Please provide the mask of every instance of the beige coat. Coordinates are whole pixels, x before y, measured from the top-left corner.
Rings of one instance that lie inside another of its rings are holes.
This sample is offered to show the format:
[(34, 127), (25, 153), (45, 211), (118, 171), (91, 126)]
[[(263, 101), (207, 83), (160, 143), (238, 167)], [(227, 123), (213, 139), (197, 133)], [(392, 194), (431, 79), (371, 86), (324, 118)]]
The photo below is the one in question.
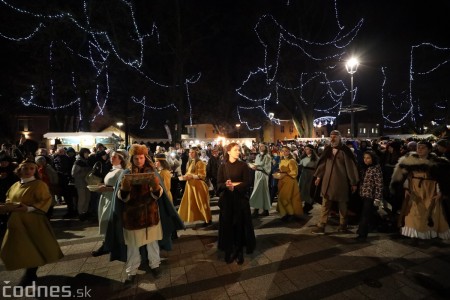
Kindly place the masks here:
[[(320, 159), (316, 170), (313, 176), (321, 178), (322, 185), (321, 190), (321, 196), (332, 201), (342, 201), (346, 202), (349, 200), (350, 192), (350, 187), (359, 183), (359, 177), (358, 170), (354, 159), (353, 159), (348, 155), (343, 152), (343, 150), (339, 150), (334, 157), (332, 154), (330, 158), (322, 158)], [(334, 165), (333, 164), (333, 159), (335, 160)]]

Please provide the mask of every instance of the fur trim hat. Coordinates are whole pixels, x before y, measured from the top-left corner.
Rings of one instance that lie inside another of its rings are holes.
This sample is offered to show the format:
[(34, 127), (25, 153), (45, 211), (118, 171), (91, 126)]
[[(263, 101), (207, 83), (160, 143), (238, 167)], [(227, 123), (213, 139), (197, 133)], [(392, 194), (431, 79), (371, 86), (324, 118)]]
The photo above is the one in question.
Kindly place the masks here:
[(149, 152), (147, 147), (144, 145), (134, 144), (130, 147), (129, 152), (129, 156), (131, 157), (134, 155), (143, 155), (147, 156)]

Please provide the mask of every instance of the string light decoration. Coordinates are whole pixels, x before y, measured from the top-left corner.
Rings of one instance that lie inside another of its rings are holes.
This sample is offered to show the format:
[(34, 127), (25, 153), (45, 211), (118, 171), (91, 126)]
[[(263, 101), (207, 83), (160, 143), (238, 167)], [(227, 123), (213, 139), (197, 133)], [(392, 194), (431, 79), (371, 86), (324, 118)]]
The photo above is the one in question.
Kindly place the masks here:
[[(441, 69), (448, 67), (450, 60), (450, 48), (440, 47), (430, 43), (419, 43), (421, 44), (411, 46), (410, 55), (409, 80), (408, 90), (395, 95), (386, 91), (387, 76), (385, 67), (381, 68), (383, 76), (383, 81), (381, 87), (381, 108), (385, 128), (399, 128), (409, 123), (420, 126), (424, 117), (425, 117), (421, 109), (421, 101), (419, 96), (414, 93), (415, 89), (420, 85), (424, 76), (429, 76)], [(443, 118), (435, 118), (434, 121), (445, 122), (445, 117)], [(437, 105), (442, 104), (449, 102), (445, 99), (437, 102)], [(426, 59), (421, 59), (421, 55), (426, 55)], [(433, 57), (432, 61), (428, 57)], [(435, 113), (440, 110), (435, 110)]]
[(6, 35), (2, 33), (0, 33), (0, 36), (6, 39), (17, 42), (20, 42), (28, 40), (32, 38), (39, 32), (41, 28), (45, 27), (46, 26), (42, 23), (38, 23), (40, 24), (33, 30), (33, 32), (26, 36), (22, 37), (11, 37)]
[[(290, 91), (298, 93), (297, 103), (302, 107), (313, 107), (314, 114), (323, 115), (332, 115), (327, 118), (335, 118), (339, 113), (344, 97), (350, 91), (342, 80), (330, 80), (327, 72), (336, 69), (336, 62), (342, 61), (346, 54), (345, 48), (350, 45), (363, 25), (364, 19), (361, 18), (353, 28), (344, 31), (345, 27), (340, 24), (337, 4), (334, 0), (334, 10), (338, 29), (336, 35), (327, 41), (312, 41), (297, 36), (286, 29), (271, 15), (264, 15), (259, 19), (254, 28), (258, 40), (264, 49), (264, 63), (254, 71), (250, 71), (247, 77), (236, 90), (239, 96), (250, 102), (248, 105), (237, 106), (237, 114), (240, 122), (246, 125), (249, 130), (261, 129), (259, 125), (250, 125), (248, 119), (242, 118), (242, 112), (251, 109), (260, 109), (267, 118), (261, 121), (267, 121), (268, 117), (267, 108), (280, 103), (280, 90)], [(284, 83), (279, 73), (279, 61), (289, 59), (283, 56), (284, 49), (295, 49), (308, 61), (312, 63), (320, 61), (324, 68), (313, 72), (298, 72), (298, 85), (294, 86)], [(312, 99), (310, 93), (307, 93), (307, 89), (318, 85), (323, 92), (320, 96)], [(275, 45), (272, 49), (269, 45)], [(326, 119), (328, 123), (331, 119)], [(252, 89), (252, 86), (258, 87)], [(355, 88), (355, 97), (357, 89)]]
[[(450, 101), (447, 99), (445, 99), (434, 104), (436, 115), (434, 119), (435, 124), (433, 125), (442, 125), (448, 123), (448, 119), (450, 114)], [(443, 116), (441, 117), (436, 116), (440, 113)]]
[(147, 108), (149, 108), (155, 110), (163, 110), (172, 107), (177, 111), (178, 111), (178, 108), (174, 105), (176, 104), (169, 104), (165, 106), (160, 107), (147, 105), (146, 102), (146, 98), (144, 95), (141, 100), (134, 96), (131, 96), (131, 99), (133, 102), (142, 106), (142, 115), (140, 129), (144, 129), (147, 125), (148, 124), (148, 120), (145, 120), (145, 112)]
[[(184, 84), (179, 85), (167, 84), (158, 81), (151, 77), (144, 65), (145, 44), (150, 40), (157, 44), (161, 43), (157, 23), (152, 23), (150, 32), (145, 32), (139, 28), (136, 18), (135, 10), (131, 1), (123, 0), (118, 1), (128, 13), (129, 23), (130, 31), (129, 35), (138, 50), (135, 56), (126, 57), (121, 53), (111, 37), (113, 35), (108, 32), (109, 28), (100, 29), (95, 26), (89, 9), (87, 0), (81, 2), (83, 15), (81, 19), (69, 12), (54, 12), (46, 14), (22, 7), (11, 1), (0, 0), (0, 4), (4, 5), (18, 13), (35, 19), (40, 23), (28, 33), (21, 36), (13, 37), (4, 33), (0, 33), (0, 37), (15, 42), (31, 41), (38, 32), (43, 32), (50, 24), (69, 23), (87, 37), (86, 45), (75, 51), (64, 38), (50, 42), (49, 66), (51, 74), (53, 69), (53, 48), (56, 44), (64, 46), (69, 54), (80, 58), (89, 64), (93, 69), (92, 77), (94, 81), (95, 91), (91, 100), (78, 96), (73, 100), (63, 104), (61, 99), (68, 99), (67, 95), (60, 95), (58, 102), (55, 95), (55, 84), (58, 79), (50, 78), (49, 83), (49, 98), (50, 105), (40, 105), (35, 97), (38, 88), (35, 84), (31, 84), (31, 91), (28, 96), (19, 97), (24, 106), (32, 106), (42, 109), (55, 110), (66, 109), (75, 105), (79, 109), (78, 117), (82, 121), (82, 101), (94, 101), (95, 105), (88, 122), (94, 122), (98, 116), (104, 115), (110, 95), (110, 76), (109, 69), (114, 59), (145, 80), (150, 84), (169, 89), (174, 88), (186, 89), (186, 96), (189, 107), (190, 121), (192, 125), (192, 106), (189, 93), (189, 86), (196, 83), (201, 77), (200, 73), (185, 80)], [(141, 130), (149, 123), (146, 119), (146, 111), (171, 108), (178, 109), (173, 102), (162, 107), (145, 105), (145, 97), (139, 100), (131, 95), (134, 103), (140, 105), (142, 110)], [(83, 92), (78, 90), (75, 77), (81, 76), (71, 71), (72, 75), (72, 89), (79, 94)]]
[(314, 127), (318, 127), (330, 125), (333, 125), (335, 121), (336, 117), (330, 116), (325, 116), (323, 117), (322, 117), (314, 119), (313, 124)]
[(240, 124), (245, 124), (249, 130), (258, 130), (262, 128), (262, 125), (254, 127), (250, 125), (248, 121), (245, 121), (246, 118), (241, 117), (241, 112), (245, 112), (254, 114), (258, 113), (262, 113), (268, 119), (272, 122), (278, 125), (280, 125), (281, 124), (280, 119), (274, 117), (272, 112), (267, 113), (265, 109), (265, 107), (259, 106), (248, 107), (238, 106), (237, 108), (237, 112)]

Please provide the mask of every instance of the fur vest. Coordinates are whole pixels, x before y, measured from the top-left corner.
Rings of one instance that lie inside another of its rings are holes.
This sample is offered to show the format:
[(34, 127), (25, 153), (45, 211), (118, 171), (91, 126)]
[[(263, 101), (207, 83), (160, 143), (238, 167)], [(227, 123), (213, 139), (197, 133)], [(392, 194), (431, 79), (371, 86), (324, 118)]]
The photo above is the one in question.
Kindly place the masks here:
[(430, 153), (427, 159), (420, 159), (416, 152), (410, 152), (400, 158), (394, 169), (390, 185), (390, 190), (393, 194), (400, 187), (406, 179), (409, 173), (415, 171), (420, 171), (427, 172), (432, 179), (437, 181), (441, 192), (444, 197), (450, 197), (450, 161), (443, 157), (439, 157), (433, 153)]
[[(132, 185), (132, 188), (130, 192), (130, 199), (125, 203), (122, 215), (123, 227), (128, 230), (136, 230), (157, 225), (159, 222), (159, 213), (157, 200), (152, 197), (149, 185), (147, 184), (143, 184), (141, 185)], [(143, 170), (139, 170), (133, 165), (132, 174), (154, 172), (154, 169), (150, 166), (145, 166)]]

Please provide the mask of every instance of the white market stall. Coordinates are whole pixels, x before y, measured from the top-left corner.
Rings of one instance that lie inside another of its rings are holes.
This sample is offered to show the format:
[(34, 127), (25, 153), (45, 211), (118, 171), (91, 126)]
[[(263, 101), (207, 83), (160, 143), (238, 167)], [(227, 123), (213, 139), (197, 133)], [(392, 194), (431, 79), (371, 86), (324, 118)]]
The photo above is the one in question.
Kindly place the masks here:
[(47, 140), (46, 143), (48, 149), (52, 148), (58, 139), (61, 143), (56, 146), (61, 147), (71, 147), (78, 151), (82, 148), (87, 148), (91, 150), (98, 143), (104, 144), (107, 148), (112, 149), (117, 149), (120, 138), (113, 132), (50, 132), (43, 135)]

